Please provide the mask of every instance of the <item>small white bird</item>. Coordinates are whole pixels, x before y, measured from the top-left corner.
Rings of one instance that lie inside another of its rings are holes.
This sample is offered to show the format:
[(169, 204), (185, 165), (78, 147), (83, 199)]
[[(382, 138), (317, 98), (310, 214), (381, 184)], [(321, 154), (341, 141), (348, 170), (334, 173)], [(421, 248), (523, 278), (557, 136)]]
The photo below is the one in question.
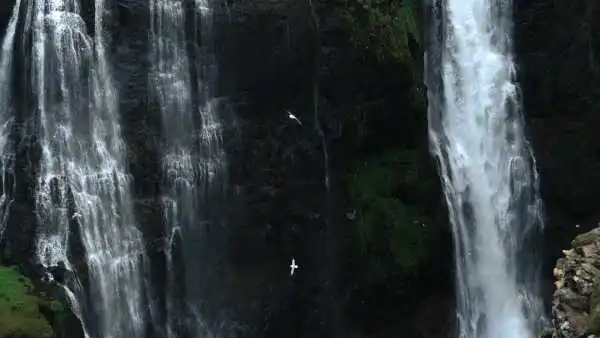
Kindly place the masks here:
[(301, 121), (293, 114), (288, 110), (287, 112), (288, 114), (288, 118), (289, 118), (296, 121), (299, 125), (302, 125)]
[(296, 269), (300, 268), (299, 267), (296, 263), (294, 258), (292, 258), (292, 262), (290, 266), (291, 270), (290, 275), (293, 275)]
[(74, 214), (73, 212), (72, 218), (73, 220), (81, 218), (83, 216), (80, 213), (76, 212)]

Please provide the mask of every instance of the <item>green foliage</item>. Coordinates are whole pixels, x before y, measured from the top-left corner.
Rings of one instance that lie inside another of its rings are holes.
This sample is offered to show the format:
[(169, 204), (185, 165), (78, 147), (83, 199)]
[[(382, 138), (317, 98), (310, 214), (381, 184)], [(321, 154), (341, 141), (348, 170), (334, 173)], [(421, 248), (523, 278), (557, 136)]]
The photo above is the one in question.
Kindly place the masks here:
[(399, 150), (392, 150), (377, 156), (355, 167), (349, 176), (348, 186), (353, 205), (357, 209), (356, 230), (356, 237), (361, 253), (372, 265), (374, 274), (373, 278), (377, 278), (382, 269), (380, 259), (384, 257), (392, 257), (395, 271), (403, 275), (409, 275), (415, 273), (419, 263), (426, 257), (427, 253), (426, 247), (429, 231), (427, 218), (419, 212), (417, 208), (404, 202), (397, 196), (399, 190), (411, 190), (415, 192), (420, 189), (423, 178), (420, 177), (419, 159), (417, 151)]
[(57, 300), (51, 299), (39, 299), (39, 307), (44, 316), (50, 323), (57, 337), (69, 337), (70, 332), (68, 332), (67, 321), (70, 313), (68, 307), (63, 303)]
[(39, 309), (39, 298), (31, 294), (33, 288), (30, 280), (21, 275), (16, 268), (8, 267), (0, 267), (0, 338), (51, 338), (55, 337), (54, 333), (50, 325), (43, 316)]
[(364, 142), (370, 139), (369, 135), (380, 135), (376, 130), (381, 121), (392, 115), (397, 119), (397, 114), (403, 114), (406, 118), (405, 126), (409, 125), (417, 114), (423, 116), (425, 108), (425, 94), (420, 85), (422, 81), (422, 63), (421, 36), (418, 23), (418, 9), (421, 1), (415, 0), (346, 0), (343, 5), (338, 5), (338, 13), (341, 17), (348, 35), (356, 50), (351, 51), (349, 55), (359, 55), (353, 61), (357, 63), (353, 68), (360, 79), (355, 85), (362, 86), (358, 90), (361, 94), (354, 102), (354, 107), (349, 109), (344, 120), (345, 141), (348, 147), (361, 148)]
[(411, 39), (419, 45), (421, 41), (417, 21), (419, 0), (356, 0), (347, 5), (341, 13), (351, 33), (352, 40), (359, 48), (371, 51), (381, 60), (392, 59), (406, 61), (411, 59), (412, 55), (409, 45)]

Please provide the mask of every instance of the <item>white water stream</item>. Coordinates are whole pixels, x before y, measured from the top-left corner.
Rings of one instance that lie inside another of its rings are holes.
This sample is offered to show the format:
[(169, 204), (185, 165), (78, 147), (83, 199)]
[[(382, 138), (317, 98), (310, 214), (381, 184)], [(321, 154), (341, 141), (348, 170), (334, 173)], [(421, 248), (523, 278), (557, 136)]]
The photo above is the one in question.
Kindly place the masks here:
[[(24, 31), (32, 33), (32, 42), (29, 48), (36, 113), (40, 121), (39, 140), (41, 147), (41, 157), (36, 202), (40, 225), (36, 243), (39, 260), (47, 268), (63, 267), (70, 272), (64, 287), (71, 301), (74, 312), (81, 318), (88, 335), (94, 338), (145, 338), (143, 297), (144, 293), (141, 266), (144, 249), (142, 238), (133, 213), (130, 190), (130, 178), (125, 167), (125, 149), (121, 134), (118, 112), (118, 98), (107, 60), (104, 35), (106, 10), (104, 0), (94, 0), (93, 36), (84, 20), (80, 3), (76, 0), (33, 0), (28, 2)], [(88, 278), (85, 291), (78, 277), (80, 269), (86, 269)], [(81, 243), (84, 252), (71, 253), (74, 243)]]
[(12, 95), (13, 73), (13, 51), (15, 40), (17, 26), (22, 0), (17, 0), (15, 4), (2, 42), (0, 56), (0, 242), (2, 239), (6, 227), (13, 196), (11, 196), (12, 190), (7, 176), (13, 174), (14, 156), (14, 149), (12, 149), (11, 135), (11, 131), (14, 120), (14, 103)]
[[(218, 110), (218, 102), (213, 96), (215, 60), (210, 51), (212, 40), (212, 1), (197, 0), (192, 4), (193, 10), (187, 9), (185, 0), (150, 0), (151, 22), (150, 26), (151, 64), (152, 70), (149, 77), (152, 93), (159, 103), (162, 120), (162, 166), (164, 178), (164, 193), (163, 197), (167, 264), (168, 275), (166, 279), (166, 306), (167, 336), (172, 337), (187, 335), (197, 337), (210, 336), (206, 319), (200, 306), (203, 302), (201, 287), (207, 273), (202, 263), (205, 259), (199, 255), (207, 244), (206, 227), (210, 222), (211, 206), (206, 202), (211, 199), (213, 190), (218, 189), (225, 181), (226, 157), (222, 146), (222, 130)], [(195, 32), (190, 32), (189, 27), (193, 27)]]
[(427, 55), (430, 137), (433, 155), (439, 160), (442, 181), (454, 234), (456, 261), (458, 328), (458, 336), (462, 338), (534, 338), (537, 332), (542, 313), (534, 278), (537, 263), (530, 265), (526, 244), (529, 236), (541, 226), (541, 203), (537, 191), (537, 179), (534, 160), (524, 135), (522, 117), (515, 78), (515, 66), (511, 53), (511, 29), (512, 3), (508, 0), (447, 0), (433, 3), (432, 40)]

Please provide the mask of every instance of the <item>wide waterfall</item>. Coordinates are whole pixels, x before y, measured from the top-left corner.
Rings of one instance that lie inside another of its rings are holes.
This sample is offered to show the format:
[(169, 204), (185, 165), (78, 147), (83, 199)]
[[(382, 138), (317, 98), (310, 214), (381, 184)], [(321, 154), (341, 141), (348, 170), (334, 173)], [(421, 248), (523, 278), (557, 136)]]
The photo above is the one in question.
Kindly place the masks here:
[[(41, 154), (36, 200), (39, 225), (37, 244), (37, 254), (41, 263), (48, 268), (62, 267), (68, 271), (64, 286), (71, 299), (73, 309), (81, 317), (88, 336), (108, 338), (144, 337), (144, 295), (141, 265), (144, 249), (142, 237), (133, 214), (130, 192), (130, 178), (126, 171), (124, 155), (125, 151), (120, 129), (117, 107), (118, 98), (107, 61), (104, 32), (106, 11), (104, 0), (95, 0), (93, 34), (87, 33), (90, 26), (84, 20), (81, 6), (77, 0), (36, 0), (28, 2), (25, 26), (26, 33), (31, 34), (31, 44), (24, 46), (30, 55), (35, 101), (34, 109), (39, 123), (39, 139)], [(84, 252), (71, 252), (80, 242)], [(86, 275), (87, 281), (80, 281), (79, 275)]]
[(485, 337), (510, 338), (530, 338), (535, 336), (542, 314), (537, 295), (535, 275), (538, 268), (530, 246), (532, 236), (542, 227), (541, 204), (537, 190), (538, 183), (534, 160), (524, 135), (523, 122), (515, 77), (515, 66), (511, 54), (511, 25), (512, 5), (510, 0), (435, 0), (430, 9), (432, 14), (431, 31), (427, 55), (427, 84), (429, 92), (429, 128), (432, 151), (439, 162), (442, 181), (454, 234), (457, 286), (458, 336), (466, 338)]
[[(222, 139), (220, 121), (218, 114), (218, 100), (213, 96), (216, 64), (210, 50), (212, 41), (212, 1), (195, 1), (190, 9), (185, 0), (150, 0), (151, 73), (150, 78), (151, 88), (160, 108), (162, 119), (162, 165), (164, 180), (163, 186), (164, 192), (163, 199), (165, 223), (165, 239), (168, 276), (166, 282), (166, 311), (167, 333), (169, 337), (187, 336), (196, 337), (207, 335), (207, 322), (201, 309), (203, 280), (207, 274), (203, 265), (202, 249), (208, 244), (204, 237), (205, 232), (212, 224), (214, 217), (208, 203), (220, 193), (226, 171), (226, 158), (221, 147)], [(201, 40), (201, 47), (196, 43)]]

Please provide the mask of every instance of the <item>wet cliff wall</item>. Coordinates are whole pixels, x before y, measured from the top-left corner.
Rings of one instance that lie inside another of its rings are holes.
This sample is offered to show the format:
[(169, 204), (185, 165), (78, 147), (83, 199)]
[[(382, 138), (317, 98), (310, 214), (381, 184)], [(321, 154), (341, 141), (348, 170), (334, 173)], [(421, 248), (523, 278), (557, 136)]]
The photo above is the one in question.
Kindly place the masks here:
[[(220, 73), (217, 94), (226, 97), (226, 143), (231, 163), (231, 202), (222, 206), (227, 222), (211, 230), (202, 252), (208, 263), (206, 294), (212, 309), (227, 309), (228, 314), (213, 313), (239, 319), (246, 335), (261, 337), (321, 337), (348, 336), (348, 331), (366, 332), (407, 330), (408, 324), (396, 320), (405, 313), (413, 324), (409, 331), (431, 337), (447, 332), (451, 319), (452, 271), (451, 242), (436, 175), (427, 150), (425, 107), (420, 81), (422, 49), (408, 28), (389, 32), (390, 22), (385, 15), (404, 1), (372, 1), (367, 11), (345, 1), (308, 1), (249, 1), (235, 0), (218, 2), (215, 25), (217, 43), (215, 47)], [(596, 140), (598, 121), (598, 42), (597, 7), (593, 1), (529, 1), (515, 1), (516, 50), (528, 132), (537, 156), (548, 227), (546, 238), (548, 292), (555, 259), (575, 233), (596, 224), (598, 217), (593, 196), (600, 186), (600, 155)], [(160, 126), (157, 105), (148, 96), (148, 4), (141, 0), (112, 0), (111, 57), (119, 88), (121, 112), (131, 171), (135, 179), (136, 213), (149, 243), (163, 236), (158, 196), (161, 177), (158, 156)], [(17, 194), (2, 261), (17, 264), (32, 277), (40, 274), (30, 253), (36, 222), (32, 199), (36, 168), (35, 128), (27, 102), (28, 82), (22, 79), (13, 91), (22, 99), (18, 128), (18, 148)], [(294, 255), (306, 273), (290, 280), (286, 266)], [(383, 36), (406, 36), (401, 44), (377, 40), (375, 45), (390, 47), (381, 51), (365, 41)], [(0, 4), (0, 27), (5, 27), (14, 1)], [(162, 274), (160, 247), (152, 252), (156, 275)], [(441, 332), (427, 332), (433, 321), (440, 322)], [(302, 120), (302, 126), (287, 118), (287, 110)], [(17, 77), (27, 73), (26, 67), (18, 66)], [(446, 312), (438, 310), (434, 304), (445, 303)], [(325, 186), (325, 174), (330, 177), (330, 190)], [(311, 9), (315, 11), (318, 27), (314, 23)], [(323, 149), (328, 149), (327, 167)]]

